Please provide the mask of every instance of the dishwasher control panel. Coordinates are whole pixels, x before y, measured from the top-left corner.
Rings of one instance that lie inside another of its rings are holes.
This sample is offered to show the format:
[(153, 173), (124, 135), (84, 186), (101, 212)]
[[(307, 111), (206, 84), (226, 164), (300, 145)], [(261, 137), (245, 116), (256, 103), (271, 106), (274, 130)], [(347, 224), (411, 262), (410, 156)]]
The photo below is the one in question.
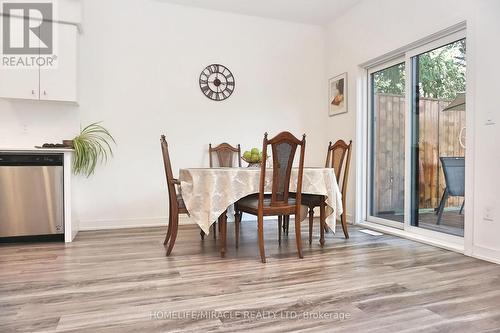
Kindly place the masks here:
[(63, 154), (33, 154), (11, 153), (4, 153), (0, 155), (0, 166), (63, 166)]

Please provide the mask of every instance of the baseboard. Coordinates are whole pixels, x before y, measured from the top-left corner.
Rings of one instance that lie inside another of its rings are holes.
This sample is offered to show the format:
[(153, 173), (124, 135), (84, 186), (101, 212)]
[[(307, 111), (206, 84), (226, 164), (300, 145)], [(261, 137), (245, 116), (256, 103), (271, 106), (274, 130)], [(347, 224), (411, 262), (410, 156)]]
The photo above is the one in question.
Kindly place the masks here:
[[(168, 217), (148, 217), (146, 218), (132, 218), (110, 219), (83, 220), (79, 222), (79, 231), (103, 230), (114, 229), (132, 228), (151, 227), (166, 226), (168, 223)], [(180, 215), (179, 220), (179, 225), (185, 225), (194, 224), (188, 216), (184, 215)], [(250, 215), (244, 214), (242, 221), (249, 221), (256, 220), (256, 218)], [(265, 217), (265, 220), (276, 220), (278, 217)], [(229, 217), (228, 222), (232, 222), (234, 220)]]
[[(132, 218), (110, 219), (82, 220), (79, 223), (79, 231), (100, 230), (132, 228), (149, 227), (166, 226), (168, 223), (168, 217), (148, 217), (146, 218)], [(193, 224), (192, 223), (187, 216), (181, 215), (179, 219), (179, 225), (189, 224)]]
[(500, 250), (493, 249), (481, 246), (473, 245), (473, 250), (472, 257), (492, 262), (498, 264), (500, 264)]

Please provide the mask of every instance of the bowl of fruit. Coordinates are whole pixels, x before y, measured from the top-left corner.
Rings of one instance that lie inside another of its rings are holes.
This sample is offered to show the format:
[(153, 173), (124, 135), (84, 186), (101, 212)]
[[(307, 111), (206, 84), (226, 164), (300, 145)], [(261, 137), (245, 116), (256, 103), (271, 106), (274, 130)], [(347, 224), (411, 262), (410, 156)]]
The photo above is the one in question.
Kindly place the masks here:
[(243, 160), (248, 163), (248, 167), (257, 167), (261, 165), (262, 159), (262, 152), (260, 152), (258, 148), (252, 148), (251, 151), (245, 151), (243, 155), (242, 160)]

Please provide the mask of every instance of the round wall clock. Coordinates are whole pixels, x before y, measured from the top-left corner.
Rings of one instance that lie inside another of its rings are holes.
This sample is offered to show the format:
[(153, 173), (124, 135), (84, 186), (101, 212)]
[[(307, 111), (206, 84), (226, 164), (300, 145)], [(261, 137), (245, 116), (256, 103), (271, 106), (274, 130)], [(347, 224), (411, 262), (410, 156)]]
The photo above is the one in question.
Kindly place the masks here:
[(205, 96), (212, 100), (216, 101), (220, 101), (224, 100), (229, 97), (233, 93), (235, 86), (235, 80), (233, 75), (229, 69), (222, 65), (218, 64), (211, 64), (204, 69), (201, 73), (199, 79), (199, 83), (201, 90)]

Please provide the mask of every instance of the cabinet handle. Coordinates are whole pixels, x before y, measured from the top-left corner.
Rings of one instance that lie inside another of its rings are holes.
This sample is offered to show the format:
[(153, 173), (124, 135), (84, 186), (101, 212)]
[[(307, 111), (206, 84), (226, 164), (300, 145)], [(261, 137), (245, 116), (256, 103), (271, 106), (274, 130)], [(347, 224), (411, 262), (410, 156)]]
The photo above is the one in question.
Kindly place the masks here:
[(46, 91), (44, 89), (43, 94), (46, 95), (47, 95)]
[(32, 95), (35, 95), (35, 90), (32, 90)]

